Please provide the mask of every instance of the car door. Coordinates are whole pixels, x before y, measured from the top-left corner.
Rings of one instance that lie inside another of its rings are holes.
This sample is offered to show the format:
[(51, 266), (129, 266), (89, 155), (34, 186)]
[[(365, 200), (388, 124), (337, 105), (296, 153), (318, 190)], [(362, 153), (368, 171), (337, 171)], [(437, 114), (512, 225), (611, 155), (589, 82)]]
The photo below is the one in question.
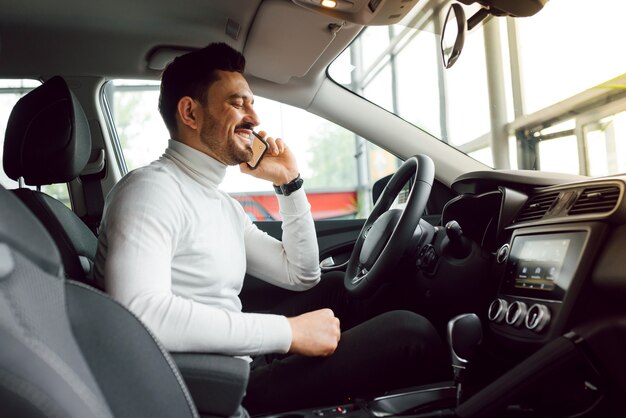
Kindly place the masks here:
[[(319, 255), (322, 273), (334, 270), (345, 271), (345, 266), (352, 252), (354, 244), (365, 221), (365, 217), (358, 217), (354, 219), (324, 219), (315, 221), (315, 225), (320, 254)], [(245, 310), (258, 312), (267, 311), (289, 296), (291, 292), (270, 285), (254, 277), (247, 275), (244, 283), (244, 287), (240, 296)], [(423, 219), (435, 226), (441, 224), (441, 214), (446, 202), (455, 196), (454, 192), (440, 182), (435, 180)], [(275, 238), (282, 239), (281, 221), (262, 220), (254, 222), (259, 228)], [(373, 184), (372, 201), (375, 201), (389, 179), (391, 175), (387, 175)]]

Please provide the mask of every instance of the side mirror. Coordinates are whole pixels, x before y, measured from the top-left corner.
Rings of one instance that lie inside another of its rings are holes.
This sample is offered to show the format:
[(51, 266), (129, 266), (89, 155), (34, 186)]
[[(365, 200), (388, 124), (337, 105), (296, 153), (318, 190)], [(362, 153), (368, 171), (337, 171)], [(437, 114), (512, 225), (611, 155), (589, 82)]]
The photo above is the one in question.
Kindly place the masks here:
[(452, 3), (448, 9), (441, 36), (441, 50), (444, 67), (448, 69), (456, 62), (461, 53), (464, 43), (467, 30), (467, 20), (462, 6), (457, 3)]

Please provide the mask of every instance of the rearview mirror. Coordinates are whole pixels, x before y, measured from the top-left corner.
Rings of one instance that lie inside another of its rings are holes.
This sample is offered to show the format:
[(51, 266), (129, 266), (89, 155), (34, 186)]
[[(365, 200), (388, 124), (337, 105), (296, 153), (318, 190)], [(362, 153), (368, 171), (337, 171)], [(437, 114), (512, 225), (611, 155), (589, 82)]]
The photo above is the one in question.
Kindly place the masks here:
[(452, 3), (446, 15), (441, 37), (441, 50), (444, 67), (449, 69), (456, 62), (461, 53), (464, 43), (467, 30), (467, 22), (463, 8), (460, 4)]

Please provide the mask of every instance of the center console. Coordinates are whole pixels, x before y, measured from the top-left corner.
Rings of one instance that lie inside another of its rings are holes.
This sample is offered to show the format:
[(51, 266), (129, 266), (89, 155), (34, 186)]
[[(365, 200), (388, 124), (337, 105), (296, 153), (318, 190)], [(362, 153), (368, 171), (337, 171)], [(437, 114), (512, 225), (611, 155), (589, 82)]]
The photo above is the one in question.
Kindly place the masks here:
[(336, 418), (345, 417), (358, 418), (377, 418), (424, 413), (428, 411), (438, 411), (437, 416), (442, 416), (439, 411), (451, 411), (456, 405), (455, 398), (456, 388), (452, 382), (442, 382), (393, 392), (372, 400), (312, 409), (295, 411), (267, 416), (266, 418)]
[(538, 341), (546, 341), (560, 332), (561, 313), (568, 303), (579, 290), (582, 280), (578, 278), (583, 275), (586, 249), (593, 243), (597, 244), (598, 232), (593, 224), (578, 225), (574, 228), (562, 226), (518, 229), (513, 232), (510, 242), (503, 245), (496, 254), (496, 261), (500, 264), (499, 271), (501, 278), (498, 294), (489, 307), (488, 316), (491, 330), (500, 335), (515, 340)]

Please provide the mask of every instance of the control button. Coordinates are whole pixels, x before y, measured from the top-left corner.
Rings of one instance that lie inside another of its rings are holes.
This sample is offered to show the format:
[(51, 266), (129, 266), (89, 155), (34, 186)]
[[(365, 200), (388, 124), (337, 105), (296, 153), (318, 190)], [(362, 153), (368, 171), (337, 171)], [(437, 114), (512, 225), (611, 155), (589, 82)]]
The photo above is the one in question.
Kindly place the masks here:
[(549, 323), (551, 318), (549, 309), (545, 305), (539, 304), (533, 304), (529, 309), (525, 320), (525, 324), (527, 329), (532, 330), (538, 333), (542, 331)]
[(508, 306), (508, 303), (505, 299), (497, 298), (490, 304), (488, 312), (488, 318), (492, 321), (497, 322), (495, 323), (500, 323), (504, 320)]
[(416, 266), (421, 269), (427, 273), (434, 273), (434, 271), (438, 261), (438, 256), (433, 246), (429, 244), (422, 247), (419, 252), (417, 258), (416, 262)]
[(516, 301), (509, 305), (507, 310), (505, 319), (507, 324), (517, 327), (523, 324), (526, 317), (527, 310), (527, 306), (524, 302)]
[(501, 264), (507, 261), (508, 258), (510, 253), (510, 248), (509, 244), (505, 244), (500, 247), (496, 254), (496, 261)]

